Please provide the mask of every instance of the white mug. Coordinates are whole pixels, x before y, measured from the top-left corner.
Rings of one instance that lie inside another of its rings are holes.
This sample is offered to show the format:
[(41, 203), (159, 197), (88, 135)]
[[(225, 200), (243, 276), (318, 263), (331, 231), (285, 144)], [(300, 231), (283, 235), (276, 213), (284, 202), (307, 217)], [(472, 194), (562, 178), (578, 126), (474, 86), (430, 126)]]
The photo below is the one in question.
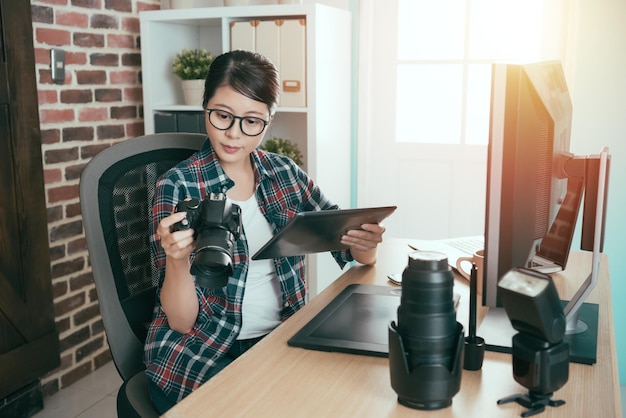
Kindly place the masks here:
[[(477, 293), (482, 294), (483, 273), (484, 259), (484, 250), (477, 250), (471, 257), (461, 257), (457, 259), (456, 264), (456, 269), (465, 279), (469, 280), (471, 271), (472, 265), (476, 265), (477, 281)], [(462, 268), (466, 265), (467, 269)]]

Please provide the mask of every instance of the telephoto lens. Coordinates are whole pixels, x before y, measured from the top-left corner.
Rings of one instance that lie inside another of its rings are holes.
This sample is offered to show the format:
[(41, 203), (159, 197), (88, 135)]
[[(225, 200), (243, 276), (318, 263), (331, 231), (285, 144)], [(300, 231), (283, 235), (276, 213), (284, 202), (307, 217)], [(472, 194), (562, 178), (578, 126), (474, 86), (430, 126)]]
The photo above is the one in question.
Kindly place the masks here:
[(442, 364), (448, 367), (451, 363), (452, 351), (456, 337), (456, 316), (453, 298), (454, 277), (448, 265), (447, 258), (442, 258), (440, 253), (423, 251), (411, 255), (408, 264), (403, 273), (401, 303), (398, 309), (398, 330), (403, 339), (408, 356), (410, 368), (414, 369), (422, 364)]
[(396, 324), (392, 322), (389, 328), (389, 345), (390, 367), (392, 386), (398, 395), (398, 399), (401, 404), (417, 409), (439, 409), (451, 405), (452, 397), (459, 391), (462, 366), (463, 336), (463, 326), (457, 322), (453, 296), (454, 277), (445, 254), (427, 251), (417, 251), (410, 254), (407, 266), (402, 274), (402, 293), (400, 305), (397, 311), (398, 319)]

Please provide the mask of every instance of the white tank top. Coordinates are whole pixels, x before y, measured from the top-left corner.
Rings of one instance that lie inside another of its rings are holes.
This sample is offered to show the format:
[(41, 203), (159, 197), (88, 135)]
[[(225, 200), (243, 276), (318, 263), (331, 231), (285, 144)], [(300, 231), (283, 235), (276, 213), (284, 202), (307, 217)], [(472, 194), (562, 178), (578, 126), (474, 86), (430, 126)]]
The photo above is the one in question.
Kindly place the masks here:
[[(245, 286), (242, 310), (242, 327), (238, 339), (248, 339), (262, 336), (270, 332), (281, 323), (280, 316), (282, 308), (282, 294), (272, 259), (266, 260), (250, 260), (249, 268)], [(246, 237), (250, 256), (257, 252), (273, 235), (269, 224), (261, 212), (254, 193), (247, 201), (230, 200), (241, 207), (243, 228)]]

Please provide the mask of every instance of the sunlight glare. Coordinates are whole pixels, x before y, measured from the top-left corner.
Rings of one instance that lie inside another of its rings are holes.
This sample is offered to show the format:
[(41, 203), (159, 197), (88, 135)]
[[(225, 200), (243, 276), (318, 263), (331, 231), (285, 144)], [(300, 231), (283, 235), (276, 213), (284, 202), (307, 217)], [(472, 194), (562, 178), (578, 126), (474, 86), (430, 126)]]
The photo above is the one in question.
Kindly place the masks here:
[(518, 61), (526, 61), (541, 59), (543, 16), (543, 0), (527, 0), (523, 1), (511, 0), (476, 0), (471, 2), (469, 41), (469, 59), (480, 59)]
[(462, 59), (464, 55), (465, 9), (466, 0), (406, 1), (400, 0), (398, 7), (398, 60)]

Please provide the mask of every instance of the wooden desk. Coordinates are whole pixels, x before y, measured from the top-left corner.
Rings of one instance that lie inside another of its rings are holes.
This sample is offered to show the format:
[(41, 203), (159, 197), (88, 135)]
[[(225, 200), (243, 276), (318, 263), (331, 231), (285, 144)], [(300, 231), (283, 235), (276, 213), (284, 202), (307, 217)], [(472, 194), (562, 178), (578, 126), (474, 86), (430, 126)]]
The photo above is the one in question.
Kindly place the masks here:
[[(511, 355), (487, 352), (482, 371), (463, 371), (461, 389), (453, 399), (452, 406), (438, 411), (417, 411), (397, 404), (397, 396), (390, 384), (388, 359), (338, 353), (321, 352), (289, 347), (286, 341), (292, 336), (349, 284), (358, 283), (388, 285), (386, 274), (402, 271), (407, 264), (407, 240), (388, 239), (380, 246), (378, 263), (375, 267), (357, 266), (351, 268), (301, 310), (253, 348), (167, 413), (166, 417), (199, 417), (204, 416), (247, 417), (427, 417), (517, 417), (526, 409), (515, 403), (497, 405), (496, 400), (512, 394), (528, 392), (525, 388), (516, 383), (512, 374)], [(597, 364), (591, 366), (570, 363), (569, 381), (555, 394), (554, 398), (566, 400), (566, 404), (557, 408), (549, 407), (538, 417), (621, 417), (621, 410), (607, 260), (604, 256), (598, 285), (588, 300), (600, 304)], [(588, 273), (591, 260), (590, 253), (571, 253), (567, 271), (553, 276), (561, 297), (569, 298)], [(463, 323), (467, 334), (467, 319), (469, 292), (467, 283), (458, 279), (454, 289), (462, 295), (456, 320)], [(481, 309), (478, 320), (484, 316), (485, 310)]]

